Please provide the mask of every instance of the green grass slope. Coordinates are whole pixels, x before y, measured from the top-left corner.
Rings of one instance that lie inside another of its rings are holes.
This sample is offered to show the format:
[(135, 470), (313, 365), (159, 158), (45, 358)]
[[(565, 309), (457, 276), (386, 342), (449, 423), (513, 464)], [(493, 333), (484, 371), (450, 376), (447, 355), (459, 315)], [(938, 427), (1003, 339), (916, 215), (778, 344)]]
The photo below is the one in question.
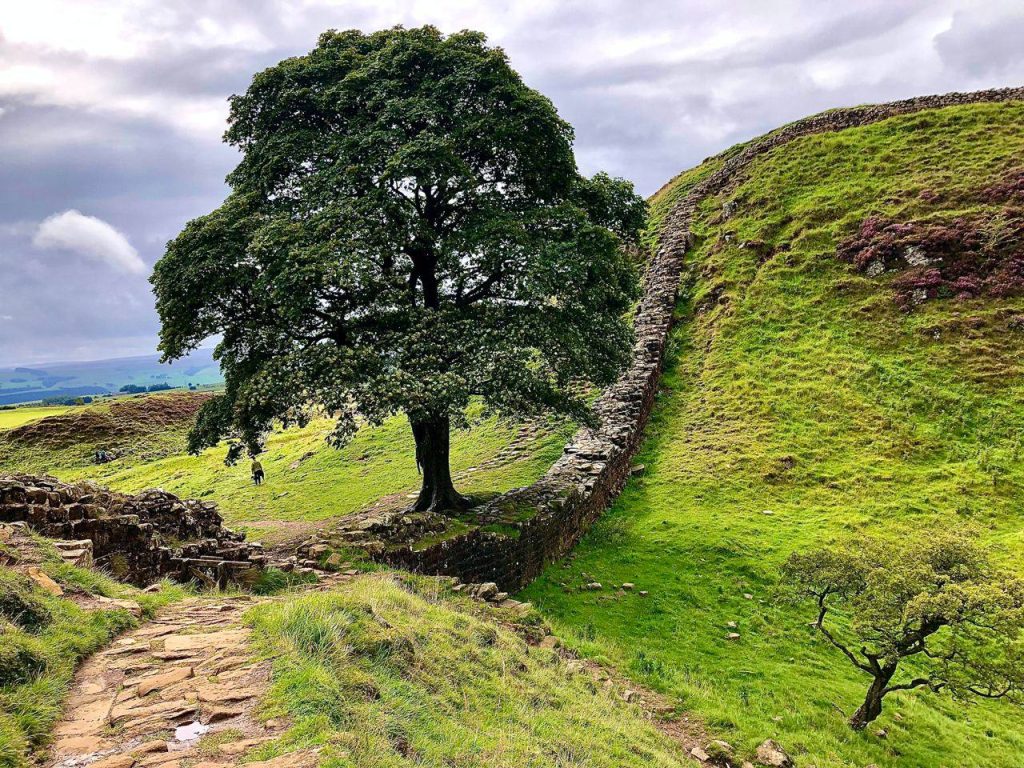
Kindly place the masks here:
[(22, 426), (49, 416), (60, 415), (71, 410), (71, 406), (26, 406), (16, 408), (0, 409), (0, 430), (4, 430)]
[(585, 672), (573, 671), (555, 651), (529, 646), (523, 636), (536, 632), (537, 617), (511, 609), (501, 610), (450, 594), (439, 580), (383, 573), (360, 578), (332, 592), (309, 594), (256, 606), (248, 616), (265, 656), (273, 662), (273, 685), (264, 709), (267, 716), (288, 718), (292, 729), (278, 742), (263, 749), (257, 760), (306, 746), (323, 746), (322, 764), (342, 768), (400, 768), (404, 766), (449, 766), (461, 768), (525, 768), (547, 766), (578, 768), (663, 767), (693, 765), (678, 742), (660, 732), (635, 704), (626, 704), (616, 692), (598, 684)]
[[(892, 694), (879, 721), (864, 733), (850, 732), (844, 721), (863, 698), (867, 680), (807, 626), (814, 616), (776, 599), (780, 565), (790, 553), (838, 538), (970, 521), (983, 528), (1007, 565), (1024, 572), (1024, 519), (1021, 514), (1024, 383), (1020, 377), (1024, 338), (1014, 319), (1024, 313), (1022, 298), (934, 299), (906, 314), (896, 306), (891, 274), (870, 278), (837, 258), (837, 248), (872, 214), (904, 221), (961, 216), (999, 216), (1000, 204), (984, 202), (976, 193), (1024, 165), (1024, 104), (955, 107), (895, 118), (871, 126), (799, 139), (754, 161), (736, 188), (702, 202), (668, 372), (640, 462), (647, 466), (566, 562), (555, 564), (524, 594), (583, 652), (608, 658), (637, 678), (677, 698), (746, 755), (764, 738), (777, 738), (803, 766), (1004, 766), (1024, 764), (1024, 713), (1003, 702), (964, 707), (943, 696), (917, 692)], [(652, 207), (655, 225), (674, 199), (721, 161), (715, 158), (663, 188)], [(637, 591), (611, 591), (608, 585), (634, 581)], [(580, 589), (594, 579), (606, 585), (600, 592)], [(737, 209), (725, 216), (722, 205), (732, 200)]]
[(210, 393), (174, 393), (130, 396), (55, 411), (47, 408), (20, 408), (13, 411), (0, 411), (0, 414), (18, 414), (25, 410), (27, 417), (18, 422), (0, 419), (0, 465), (11, 471), (40, 472), (78, 472), (93, 465), (95, 452), (101, 449), (121, 458), (122, 463), (135, 465), (184, 451), (187, 428)]
[[(201, 497), (217, 503), (229, 526), (249, 528), (253, 536), (270, 543), (294, 538), (389, 495), (414, 493), (419, 487), (412, 437), (405, 419), (396, 416), (378, 427), (363, 427), (346, 447), (338, 451), (325, 443), (333, 422), (319, 418), (306, 427), (273, 432), (268, 439), (266, 453), (260, 458), (267, 472), (267, 482), (257, 488), (250, 480), (248, 460), (228, 468), (224, 463), (227, 448), (220, 446), (193, 457), (184, 451), (191, 418), (168, 418), (164, 404), (201, 399), (203, 394), (154, 395), (77, 408), (63, 417), (73, 422), (50, 430), (51, 419), (22, 427), (22, 437), (0, 430), (0, 466), (7, 472), (47, 473), (66, 481), (90, 479), (120, 491), (132, 493), (156, 486), (183, 497)], [(453, 434), (451, 462), (459, 490), (470, 495), (502, 492), (534, 481), (556, 460), (573, 428), (568, 424), (515, 425), (483, 417), (478, 406), (471, 409), (472, 428)], [(96, 449), (117, 450), (118, 460), (100, 465), (92, 463)], [(145, 412), (130, 420), (117, 415), (125, 403)]]

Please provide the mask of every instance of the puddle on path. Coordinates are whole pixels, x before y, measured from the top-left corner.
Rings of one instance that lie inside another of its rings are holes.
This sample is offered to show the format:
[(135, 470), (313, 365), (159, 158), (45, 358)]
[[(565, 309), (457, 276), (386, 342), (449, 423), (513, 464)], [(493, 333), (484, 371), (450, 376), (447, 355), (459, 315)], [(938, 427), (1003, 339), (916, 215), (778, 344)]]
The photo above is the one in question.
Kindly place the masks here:
[(175, 740), (182, 742), (191, 741), (197, 739), (209, 731), (211, 727), (196, 721), (176, 728), (175, 733)]

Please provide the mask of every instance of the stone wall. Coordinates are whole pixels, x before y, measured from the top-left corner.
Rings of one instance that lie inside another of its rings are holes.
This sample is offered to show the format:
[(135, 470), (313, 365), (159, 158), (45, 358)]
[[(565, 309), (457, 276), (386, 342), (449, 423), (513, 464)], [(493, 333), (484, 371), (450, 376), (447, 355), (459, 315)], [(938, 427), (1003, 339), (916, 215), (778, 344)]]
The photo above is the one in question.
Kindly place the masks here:
[(244, 543), (244, 536), (225, 529), (214, 504), (195, 500), (184, 500), (163, 491), (151, 490), (135, 495), (120, 494), (91, 483), (66, 484), (49, 477), (22, 475), (0, 477), (0, 523), (22, 522), (35, 531), (50, 538), (79, 541), (91, 540), (94, 563), (122, 580), (142, 586), (166, 576), (182, 582), (195, 581), (222, 587), (229, 583), (247, 584), (255, 578), (267, 560), (259, 544)]
[[(504, 590), (517, 590), (537, 576), (547, 562), (566, 553), (623, 488), (653, 406), (677, 298), (684, 257), (691, 240), (690, 223), (700, 200), (729, 188), (754, 159), (799, 137), (871, 124), (901, 114), (956, 105), (985, 102), (1024, 101), (1024, 87), (915, 98), (892, 103), (833, 110), (795, 122), (752, 142), (691, 190), (665, 218), (658, 248), (649, 263), (635, 323), (636, 338), (631, 365), (594, 405), (601, 423), (597, 429), (581, 429), (565, 447), (563, 456), (533, 485), (507, 493), (479, 510), (481, 524), (500, 523), (507, 534), (475, 530), (425, 546), (413, 547), (414, 540), (441, 527), (431, 516), (369, 511), (349, 519), (337, 530), (336, 542), (364, 547), (374, 558), (417, 571), (454, 575), (470, 582), (497, 582)], [(535, 509), (537, 514), (522, 522), (507, 522), (521, 509)]]

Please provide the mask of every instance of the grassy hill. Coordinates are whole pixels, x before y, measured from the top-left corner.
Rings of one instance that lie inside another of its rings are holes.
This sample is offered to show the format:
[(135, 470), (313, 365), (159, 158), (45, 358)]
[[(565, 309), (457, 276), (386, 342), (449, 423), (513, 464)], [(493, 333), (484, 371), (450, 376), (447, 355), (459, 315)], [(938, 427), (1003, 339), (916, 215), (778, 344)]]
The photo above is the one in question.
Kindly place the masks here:
[[(261, 652), (274, 663), (274, 682), (266, 703), (267, 715), (292, 719), (293, 727), (283, 742), (286, 747), (325, 745), (326, 765), (392, 768), (427, 766), (514, 768), (549, 766), (609, 768), (628, 766), (695, 766), (680, 741), (662, 732), (635, 703), (627, 705), (618, 686), (600, 685), (577, 663), (568, 663), (554, 650), (528, 644), (526, 637), (538, 638), (536, 613), (491, 607), (450, 593), (439, 579), (378, 574), (327, 593), (299, 595), (285, 602), (266, 602), (252, 609), (249, 619), (261, 641)], [(275, 756), (272, 749), (259, 758)]]
[(0, 414), (16, 416), (24, 412), (37, 418), (0, 421), (0, 428), (10, 427), (0, 433), (0, 464), (10, 471), (81, 475), (84, 470), (95, 468), (94, 459), (96, 451), (104, 450), (120, 458), (122, 464), (136, 465), (185, 450), (185, 433), (203, 402), (210, 397), (209, 393), (172, 392), (164, 394), (140, 395), (106, 400), (92, 405), (61, 409), (39, 408), (20, 408)]
[(0, 409), (0, 430), (10, 429), (39, 420), (48, 416), (60, 415), (71, 410), (72, 406), (25, 406), (11, 409)]
[[(780, 565), (791, 552), (836, 539), (878, 532), (907, 533), (968, 520), (982, 527), (1005, 564), (1024, 572), (1024, 519), (1021, 515), (1024, 419), (1024, 301), (1019, 292), (1024, 178), (1024, 104), (953, 107), (894, 118), (866, 127), (800, 138), (756, 159), (728, 190), (703, 201), (698, 211), (669, 369), (640, 462), (647, 466), (566, 562), (554, 565), (524, 593), (576, 648), (606, 658), (697, 712), (711, 730), (748, 754), (765, 737), (777, 738), (803, 766), (1004, 766), (1024, 763), (1024, 713), (1003, 702), (964, 707), (946, 697), (919, 692), (892, 694), (876, 726), (856, 734), (844, 722), (862, 698), (867, 680), (807, 625), (814, 617), (777, 599)], [(651, 243), (667, 208), (736, 149), (676, 178), (654, 199)], [(606, 588), (629, 581), (649, 596)], [(597, 592), (580, 588), (595, 579), (607, 587)], [(920, 255), (942, 259), (922, 265)]]
[[(185, 452), (186, 437), (193, 415), (208, 394), (182, 392), (125, 398), (83, 407), (0, 432), (0, 465), (5, 471), (51, 474), (64, 480), (89, 479), (130, 494), (155, 486), (184, 497), (199, 497), (217, 502), (228, 526), (249, 530), (253, 537), (270, 544), (302, 537), (317, 528), (388, 496), (400, 504), (419, 487), (412, 437), (405, 418), (391, 418), (381, 426), (361, 429), (347, 446), (337, 451), (325, 442), (334, 422), (322, 417), (306, 426), (270, 434), (262, 460), (268, 481), (259, 487), (250, 482), (248, 460), (230, 467), (223, 464), (227, 448), (220, 446), (193, 457)], [(458, 488), (468, 494), (496, 494), (534, 481), (557, 459), (573, 426), (563, 423), (510, 424), (485, 418), (477, 406), (471, 411), (472, 428), (453, 434), (451, 461)], [(112, 451), (118, 458), (108, 464), (94, 464), (96, 450)]]

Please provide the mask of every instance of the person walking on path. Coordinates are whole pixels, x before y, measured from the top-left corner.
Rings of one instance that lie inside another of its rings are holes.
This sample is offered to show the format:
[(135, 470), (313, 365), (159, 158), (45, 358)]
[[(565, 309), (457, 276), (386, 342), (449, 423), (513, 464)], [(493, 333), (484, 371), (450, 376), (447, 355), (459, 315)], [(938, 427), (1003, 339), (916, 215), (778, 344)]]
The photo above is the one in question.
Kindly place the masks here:
[(254, 457), (251, 465), (252, 478), (256, 485), (260, 485), (263, 481), (265, 476), (262, 465), (257, 457)]

